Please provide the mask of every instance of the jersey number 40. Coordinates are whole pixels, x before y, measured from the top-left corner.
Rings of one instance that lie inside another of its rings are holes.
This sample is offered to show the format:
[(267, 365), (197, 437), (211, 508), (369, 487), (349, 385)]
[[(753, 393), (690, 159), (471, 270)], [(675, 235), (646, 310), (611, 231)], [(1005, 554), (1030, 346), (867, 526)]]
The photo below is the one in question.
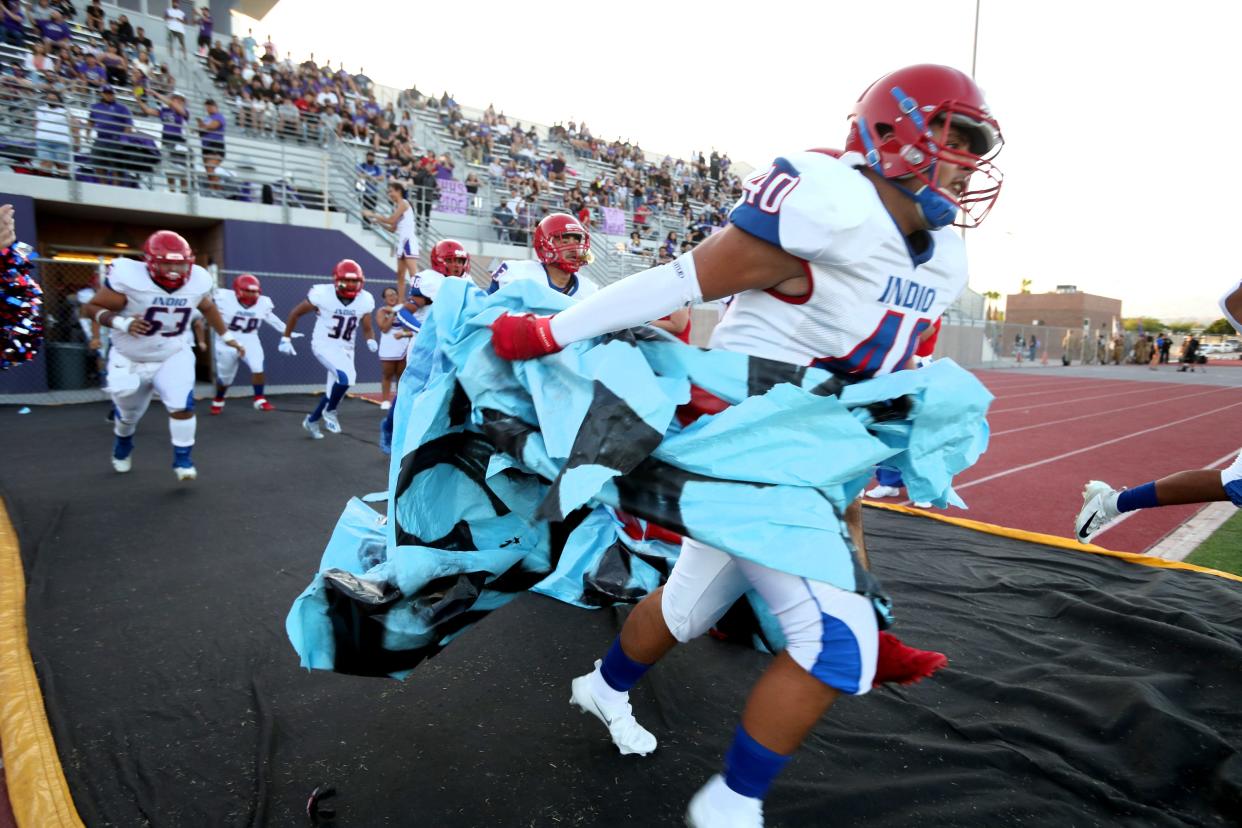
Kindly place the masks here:
[(784, 199), (797, 187), (800, 177), (781, 170), (775, 164), (766, 171), (750, 177), (742, 185), (745, 195), (745, 204), (755, 207), (764, 213), (777, 214)]

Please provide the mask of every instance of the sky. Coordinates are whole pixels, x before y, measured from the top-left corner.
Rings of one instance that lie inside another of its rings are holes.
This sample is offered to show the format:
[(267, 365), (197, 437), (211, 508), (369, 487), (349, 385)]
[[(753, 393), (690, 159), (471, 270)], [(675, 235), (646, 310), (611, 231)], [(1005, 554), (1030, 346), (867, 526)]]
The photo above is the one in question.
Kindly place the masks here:
[[(882, 3), (800, 2), (546, 4), (484, 0), (435, 6), (378, 0), (280, 0), (263, 21), (254, 23), (256, 40), (271, 34), (280, 51), (365, 71), (377, 83), (438, 94), (446, 89), (464, 106), (482, 108), (491, 103), (518, 120), (587, 122), (595, 136), (636, 140), (647, 150), (681, 155), (717, 149), (756, 167), (793, 150), (842, 145), (851, 104), (874, 79), (904, 65), (934, 61), (971, 71), (976, 0), (886, 0)], [(1125, 316), (1215, 319), (1218, 297), (1242, 277), (1231, 242), (1239, 200), (1227, 153), (1242, 129), (1242, 104), (1234, 55), (1242, 3), (1187, 0), (1179, 3), (1108, 0), (980, 1), (976, 77), (1007, 140), (996, 162), (1006, 177), (998, 203), (982, 227), (966, 234), (973, 289), (1016, 294), (1025, 278), (1038, 293), (1069, 283), (1089, 293), (1121, 298)], [(244, 36), (249, 19), (234, 15), (234, 32)]]

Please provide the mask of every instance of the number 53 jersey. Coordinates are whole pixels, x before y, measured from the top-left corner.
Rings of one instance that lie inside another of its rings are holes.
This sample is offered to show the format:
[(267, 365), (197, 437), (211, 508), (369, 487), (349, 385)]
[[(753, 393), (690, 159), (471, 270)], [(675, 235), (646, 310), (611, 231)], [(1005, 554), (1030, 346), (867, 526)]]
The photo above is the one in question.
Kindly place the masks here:
[(145, 263), (130, 259), (117, 258), (112, 262), (105, 280), (105, 286), (126, 297), (124, 315), (142, 318), (151, 325), (151, 330), (141, 335), (117, 331), (112, 332), (112, 346), (128, 359), (139, 362), (162, 362), (177, 353), (190, 347), (192, 317), (199, 304), (212, 292), (211, 277), (201, 266), (193, 265), (187, 282), (175, 291), (166, 290), (151, 280)]
[(318, 284), (308, 290), (307, 298), (317, 309), (317, 316), (312, 338), (312, 348), (317, 351), (340, 350), (351, 359), (361, 323), (361, 318), (373, 312), (375, 305), (373, 297), (364, 290), (347, 303), (338, 298), (334, 284)]
[(859, 170), (827, 154), (811, 151), (784, 156), (743, 183), (744, 194), (730, 213), (730, 223), (802, 260), (809, 285), (807, 293), (790, 297), (771, 290), (751, 290), (738, 294), (712, 335), (711, 346), (792, 363), (822, 367), (838, 373), (869, 377), (901, 369), (913, 354), (919, 338), (967, 287), (965, 245), (950, 228), (922, 233), (907, 241), (885, 208), (873, 184)]

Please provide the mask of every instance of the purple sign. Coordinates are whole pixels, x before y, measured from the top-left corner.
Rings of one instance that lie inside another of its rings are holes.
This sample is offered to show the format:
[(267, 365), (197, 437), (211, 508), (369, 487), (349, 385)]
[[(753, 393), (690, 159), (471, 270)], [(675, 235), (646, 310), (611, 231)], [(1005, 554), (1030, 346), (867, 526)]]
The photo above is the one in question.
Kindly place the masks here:
[(440, 196), (436, 209), (442, 213), (466, 214), (468, 205), (468, 194), (463, 182), (445, 179), (437, 179), (437, 185)]
[(621, 209), (613, 207), (602, 207), (603, 219), (603, 232), (607, 235), (625, 235), (625, 214)]

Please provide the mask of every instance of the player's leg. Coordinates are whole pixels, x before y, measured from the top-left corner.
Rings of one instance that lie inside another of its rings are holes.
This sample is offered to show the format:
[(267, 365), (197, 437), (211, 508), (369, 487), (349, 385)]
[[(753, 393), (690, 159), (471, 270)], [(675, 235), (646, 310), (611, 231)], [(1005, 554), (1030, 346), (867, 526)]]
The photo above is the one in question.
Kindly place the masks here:
[(904, 484), (900, 472), (881, 466), (877, 466), (875, 472), (877, 486), (866, 492), (867, 497), (876, 498), (898, 497)]
[(213, 335), (214, 341), (214, 354), (216, 370), (216, 392), (211, 404), (210, 413), (215, 416), (221, 413), (225, 405), (225, 396), (236, 376), (240, 359), (237, 350), (225, 344), (217, 337)]
[(265, 356), (261, 343), (256, 335), (253, 342), (245, 342), (246, 353), (245, 359), (250, 370), (252, 381), (252, 388), (254, 395), (253, 406), (256, 410), (269, 411), (274, 410), (274, 406), (269, 403), (265, 395)]
[(866, 597), (825, 584), (774, 570), (740, 559), (735, 564), (770, 606), (786, 638), (786, 649), (775, 658), (751, 692), (731, 746), (724, 759), (724, 773), (713, 778), (692, 799), (686, 820), (691, 826), (762, 825), (762, 801), (772, 783), (810, 731), (841, 693), (860, 695), (872, 688), (879, 640), (875, 609)]
[(130, 471), (132, 464), (133, 439), (139, 421), (148, 408), (152, 394), (152, 387), (149, 376), (144, 376), (143, 365), (131, 362), (114, 349), (109, 353), (108, 372), (108, 390), (112, 400), (114, 441), (111, 461), (115, 471), (122, 473)]
[(193, 398), (195, 362), (193, 352), (186, 349), (175, 354), (163, 363), (153, 378), (153, 383), (169, 414), (170, 437), (173, 448), (173, 469), (177, 479), (183, 481), (196, 479), (197, 471), (193, 464), (192, 454), (196, 433), (196, 421)]
[(629, 703), (629, 691), (653, 665), (678, 643), (688, 641), (707, 631), (750, 586), (730, 555), (691, 539), (685, 539), (681, 552), (665, 586), (644, 598), (629, 615), (620, 634), (592, 673), (576, 678), (572, 684), (572, 703), (600, 719), (609, 729), (611, 737), (621, 753), (647, 754), (656, 748), (656, 739), (634, 720)]
[(1136, 487), (1118, 490), (1101, 481), (1090, 481), (1084, 489), (1084, 502), (1075, 522), (1075, 529), (1078, 540), (1084, 543), (1122, 514), (1141, 509), (1165, 506), (1215, 502), (1229, 500), (1242, 508), (1242, 454), (1224, 472), (1211, 469), (1184, 470)]
[(347, 355), (343, 353), (337, 355), (335, 362), (335, 380), (327, 394), (326, 406), (322, 413), (324, 428), (331, 433), (340, 433), (341, 429), (337, 414), (337, 408), (349, 389), (356, 382), (356, 371), (352, 354)]

